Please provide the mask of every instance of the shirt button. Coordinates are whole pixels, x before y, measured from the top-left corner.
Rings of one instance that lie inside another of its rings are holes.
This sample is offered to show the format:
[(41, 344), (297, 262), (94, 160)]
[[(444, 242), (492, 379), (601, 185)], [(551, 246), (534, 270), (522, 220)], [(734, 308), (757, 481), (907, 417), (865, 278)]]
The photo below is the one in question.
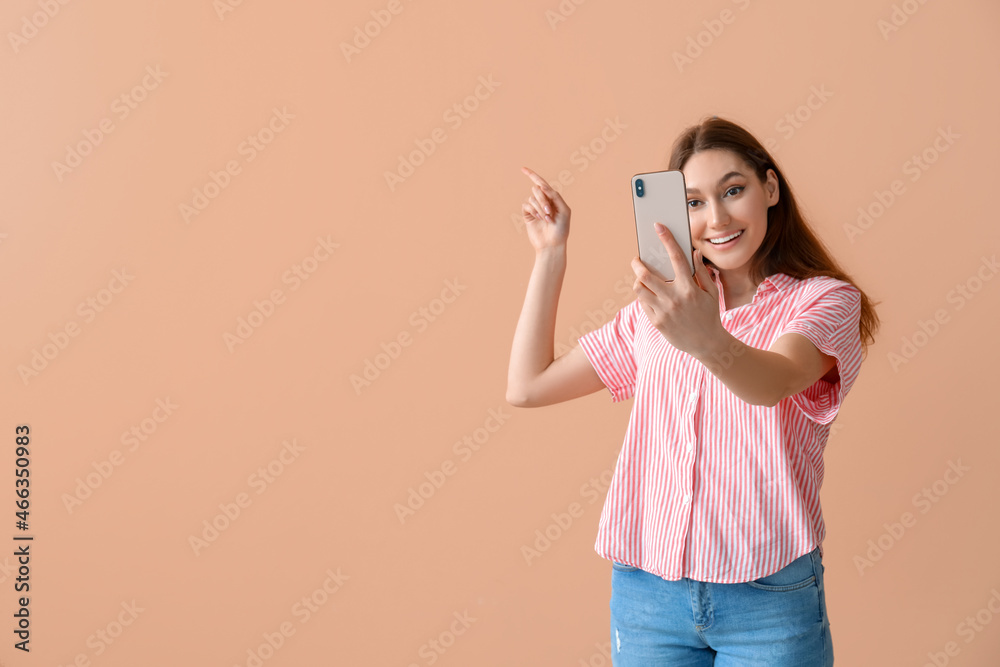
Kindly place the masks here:
[(683, 502), (684, 504), (688, 504), (689, 503), (691, 499), (691, 495), (689, 494), (685, 494), (683, 498)]
[(694, 442), (688, 441), (686, 446), (689, 453), (690, 452), (693, 450), (693, 443)]
[(698, 391), (696, 390), (692, 390), (689, 395), (689, 398), (691, 402), (695, 402), (697, 400), (698, 396)]

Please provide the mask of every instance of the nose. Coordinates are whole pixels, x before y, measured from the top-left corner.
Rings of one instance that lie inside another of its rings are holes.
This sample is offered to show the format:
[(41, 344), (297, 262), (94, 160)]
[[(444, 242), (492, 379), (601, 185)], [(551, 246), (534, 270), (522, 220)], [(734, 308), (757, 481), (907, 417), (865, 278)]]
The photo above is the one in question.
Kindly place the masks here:
[(723, 230), (730, 224), (730, 217), (723, 203), (719, 201), (709, 201), (706, 206), (707, 212), (706, 223), (709, 228), (715, 230)]

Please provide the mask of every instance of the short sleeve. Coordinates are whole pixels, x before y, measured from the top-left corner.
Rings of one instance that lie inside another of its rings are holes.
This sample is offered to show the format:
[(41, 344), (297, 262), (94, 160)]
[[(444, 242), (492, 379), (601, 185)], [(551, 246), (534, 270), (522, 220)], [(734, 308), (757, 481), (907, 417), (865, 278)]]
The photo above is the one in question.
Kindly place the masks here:
[(795, 333), (805, 336), (822, 352), (836, 358), (838, 378), (834, 383), (821, 379), (808, 388), (789, 398), (809, 419), (821, 424), (828, 424), (833, 421), (860, 371), (862, 352), (859, 323), (860, 319), (860, 291), (851, 284), (830, 278), (818, 283), (812, 288), (813, 292), (786, 325), (781, 330), (778, 337), (787, 333)]
[(619, 310), (614, 318), (599, 328), (580, 337), (577, 341), (601, 379), (610, 391), (613, 403), (625, 400), (634, 395), (636, 380), (636, 364), (634, 350), (637, 314), (639, 310), (639, 301), (636, 299)]

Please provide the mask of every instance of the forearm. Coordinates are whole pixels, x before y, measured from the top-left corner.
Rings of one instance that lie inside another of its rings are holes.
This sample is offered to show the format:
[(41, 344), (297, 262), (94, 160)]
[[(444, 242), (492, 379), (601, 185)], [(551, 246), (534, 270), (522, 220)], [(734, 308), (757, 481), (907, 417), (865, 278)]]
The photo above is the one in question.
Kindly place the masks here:
[(508, 373), (507, 398), (514, 398), (525, 393), (532, 382), (554, 360), (554, 335), (557, 305), (567, 263), (565, 246), (537, 252), (534, 266), (530, 277), (523, 307), (514, 334)]
[(724, 332), (701, 353), (694, 355), (703, 364), (739, 398), (752, 405), (772, 407), (785, 397), (795, 371), (794, 362), (783, 355), (747, 345), (728, 332)]

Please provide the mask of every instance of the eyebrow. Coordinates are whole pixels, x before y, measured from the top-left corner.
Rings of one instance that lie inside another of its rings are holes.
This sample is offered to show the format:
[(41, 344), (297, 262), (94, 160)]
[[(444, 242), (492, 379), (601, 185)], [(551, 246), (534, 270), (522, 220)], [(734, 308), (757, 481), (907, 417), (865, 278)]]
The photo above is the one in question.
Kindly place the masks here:
[[(724, 175), (718, 182), (717, 187), (719, 187), (733, 176), (745, 177), (742, 173), (737, 171), (731, 171)], [(686, 188), (686, 193), (690, 194), (695, 193), (701, 193), (697, 188), (691, 188)]]

